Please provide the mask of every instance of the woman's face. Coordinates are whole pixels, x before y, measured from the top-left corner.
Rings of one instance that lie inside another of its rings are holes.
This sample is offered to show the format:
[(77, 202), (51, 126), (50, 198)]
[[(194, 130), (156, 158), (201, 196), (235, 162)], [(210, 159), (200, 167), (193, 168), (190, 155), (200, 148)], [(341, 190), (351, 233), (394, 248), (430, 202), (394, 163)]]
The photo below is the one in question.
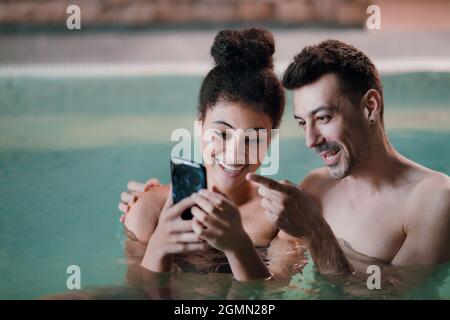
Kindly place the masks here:
[(212, 108), (208, 109), (202, 124), (202, 153), (208, 177), (208, 184), (212, 184), (224, 192), (230, 191), (246, 182), (245, 177), (247, 173), (255, 172), (261, 164), (263, 160), (270, 141), (270, 131), (273, 124), (271, 118), (264, 113), (259, 112), (235, 102), (220, 101)]

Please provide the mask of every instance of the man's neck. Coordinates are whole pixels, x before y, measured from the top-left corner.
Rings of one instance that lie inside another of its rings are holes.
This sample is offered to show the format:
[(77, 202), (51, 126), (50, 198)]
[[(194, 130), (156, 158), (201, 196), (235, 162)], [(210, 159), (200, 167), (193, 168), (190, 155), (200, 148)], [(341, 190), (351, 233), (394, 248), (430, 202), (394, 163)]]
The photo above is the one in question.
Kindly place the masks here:
[(404, 172), (408, 165), (405, 158), (398, 153), (389, 142), (384, 132), (380, 129), (376, 139), (372, 144), (368, 155), (364, 162), (352, 171), (351, 175), (344, 179), (349, 183), (349, 184), (358, 188), (368, 189), (377, 192), (381, 191), (384, 187), (391, 186), (395, 183)]

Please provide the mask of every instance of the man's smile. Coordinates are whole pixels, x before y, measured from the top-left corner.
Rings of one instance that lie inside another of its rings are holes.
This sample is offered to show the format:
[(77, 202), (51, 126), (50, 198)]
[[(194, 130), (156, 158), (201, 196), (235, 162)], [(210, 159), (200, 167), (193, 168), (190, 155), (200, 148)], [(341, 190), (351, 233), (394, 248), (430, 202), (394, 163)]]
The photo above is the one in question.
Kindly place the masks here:
[(331, 166), (337, 163), (337, 161), (338, 161), (341, 149), (339, 148), (331, 150), (322, 152), (321, 151), (320, 155), (324, 162), (327, 166)]

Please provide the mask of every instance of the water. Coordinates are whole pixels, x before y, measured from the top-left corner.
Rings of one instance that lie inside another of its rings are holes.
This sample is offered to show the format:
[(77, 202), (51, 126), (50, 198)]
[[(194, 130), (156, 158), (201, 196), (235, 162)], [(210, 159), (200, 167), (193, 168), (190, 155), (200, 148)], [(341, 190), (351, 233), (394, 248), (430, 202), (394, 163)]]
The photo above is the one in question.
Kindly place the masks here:
[[(74, 264), (81, 267), (82, 288), (91, 288), (100, 296), (139, 297), (133, 292), (124, 291), (126, 266), (124, 259), (124, 238), (117, 208), (120, 193), (130, 179), (142, 181), (149, 177), (156, 177), (167, 183), (169, 175), (170, 134), (174, 128), (185, 127), (192, 131), (197, 95), (201, 81), (200, 77), (168, 77), (97, 78), (0, 78), (0, 299), (29, 299), (51, 294), (66, 292), (67, 267)], [(420, 73), (385, 76), (386, 121), (391, 142), (404, 155), (432, 169), (450, 174), (450, 90), (450, 73)], [(224, 297), (255, 298), (306, 299), (348, 298), (345, 292), (318, 276), (311, 261), (303, 271), (288, 281), (274, 282), (270, 284), (237, 284), (226, 274), (198, 275), (183, 273), (176, 276), (174, 292), (183, 298), (219, 298)], [(291, 117), (292, 104), (290, 100), (282, 126), (280, 172), (274, 177), (300, 181), (311, 169), (321, 166), (320, 159), (312, 152), (304, 147), (303, 137)], [(406, 296), (414, 298), (437, 298), (450, 299), (450, 265), (444, 265), (427, 283)]]

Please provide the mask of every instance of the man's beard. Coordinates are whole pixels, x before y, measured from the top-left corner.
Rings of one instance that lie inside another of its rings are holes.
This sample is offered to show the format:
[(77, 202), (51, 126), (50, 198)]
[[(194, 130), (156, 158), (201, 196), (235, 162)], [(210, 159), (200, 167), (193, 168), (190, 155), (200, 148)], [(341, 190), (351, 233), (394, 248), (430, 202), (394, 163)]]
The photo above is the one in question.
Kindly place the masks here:
[(350, 173), (352, 169), (354, 161), (353, 162), (348, 153), (345, 149), (341, 148), (340, 158), (339, 158), (337, 163), (334, 165), (328, 167), (328, 171), (331, 177), (335, 179), (342, 179), (348, 176)]
[(334, 164), (330, 166), (326, 166), (331, 177), (335, 179), (342, 179), (348, 176), (354, 169), (358, 164), (364, 163), (364, 160), (369, 152), (369, 147), (367, 144), (363, 144), (359, 149), (357, 159), (360, 161), (356, 161), (356, 158), (351, 156), (348, 151), (342, 144), (335, 142), (325, 142), (315, 148), (316, 152), (318, 153), (331, 151), (339, 149), (339, 153), (340, 152), (338, 161)]

